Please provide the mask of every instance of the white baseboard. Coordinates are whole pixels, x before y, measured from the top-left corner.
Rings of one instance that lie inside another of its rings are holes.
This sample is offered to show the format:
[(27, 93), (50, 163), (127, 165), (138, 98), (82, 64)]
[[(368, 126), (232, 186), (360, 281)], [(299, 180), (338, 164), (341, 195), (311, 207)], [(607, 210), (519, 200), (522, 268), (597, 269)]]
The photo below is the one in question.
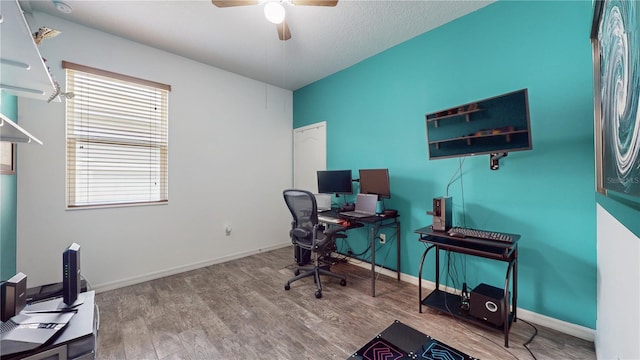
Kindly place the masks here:
[(241, 252), (218, 258), (176, 267), (142, 275), (100, 284), (92, 284), (92, 289), (96, 291), (96, 293), (107, 291), (148, 281), (189, 271), (216, 264), (218, 264), (272, 250), (290, 246), (292, 242), (288, 241), (280, 244), (271, 245), (267, 247)]
[[(595, 342), (595, 330), (589, 328), (539, 314), (522, 308), (517, 308), (517, 318), (539, 325), (585, 340)], [(401, 281), (413, 284), (418, 287), (418, 278), (401, 272)], [(371, 264), (362, 260), (349, 258), (350, 263), (367, 269), (371, 269)], [(398, 274), (394, 271), (376, 266), (376, 271), (388, 276), (395, 278)], [(431, 290), (435, 288), (435, 283), (423, 279), (423, 288)], [(442, 286), (443, 291), (453, 291), (456, 289), (450, 289)]]
[(594, 342), (596, 330), (560, 320), (536, 313), (530, 311), (522, 308), (518, 308), (518, 318), (567, 334), (587, 341)]

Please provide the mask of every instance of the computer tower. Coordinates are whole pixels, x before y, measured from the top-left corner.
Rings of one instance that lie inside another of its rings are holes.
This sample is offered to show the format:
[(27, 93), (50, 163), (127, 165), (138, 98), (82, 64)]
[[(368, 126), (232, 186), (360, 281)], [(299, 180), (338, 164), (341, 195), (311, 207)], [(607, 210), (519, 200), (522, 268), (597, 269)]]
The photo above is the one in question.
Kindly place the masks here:
[(3, 322), (7, 321), (22, 311), (26, 304), (27, 276), (20, 272), (0, 285), (0, 297), (1, 295), (0, 314), (0, 318)]
[(68, 306), (72, 306), (77, 299), (80, 292), (81, 286), (80, 252), (80, 245), (74, 243), (67, 247), (63, 253), (63, 279), (62, 283), (63, 287), (63, 302)]
[(470, 294), (469, 303), (469, 314), (474, 317), (487, 322), (496, 326), (502, 326), (504, 322), (503, 311), (508, 311), (508, 304), (505, 304), (504, 297), (504, 290), (482, 283), (477, 286)]
[(303, 266), (307, 264), (311, 261), (311, 251), (309, 250), (304, 249), (298, 246), (294, 246), (295, 259), (296, 263), (300, 266)]
[(451, 197), (439, 197), (433, 199), (433, 210), (426, 213), (433, 216), (432, 229), (436, 231), (446, 231), (451, 228), (452, 224), (452, 201)]

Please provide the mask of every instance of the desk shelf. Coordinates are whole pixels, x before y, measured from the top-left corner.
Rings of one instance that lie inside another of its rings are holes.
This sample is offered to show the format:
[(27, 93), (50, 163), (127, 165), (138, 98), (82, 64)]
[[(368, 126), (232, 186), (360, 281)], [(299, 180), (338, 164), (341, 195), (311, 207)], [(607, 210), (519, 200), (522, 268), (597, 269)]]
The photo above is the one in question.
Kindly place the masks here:
[[(422, 300), (422, 305), (423, 305), (441, 312), (449, 314), (457, 318), (491, 330), (499, 331), (503, 331), (503, 325), (497, 326), (469, 315), (468, 312), (464, 312), (460, 310), (461, 302), (461, 296), (435, 289), (429, 295)], [(508, 327), (510, 328), (513, 322), (513, 313), (510, 311), (508, 319)]]
[[(419, 235), (419, 241), (425, 243), (427, 247), (422, 256), (418, 273), (418, 288), (419, 312), (422, 312), (422, 306), (426, 306), (443, 312), (450, 313), (455, 317), (491, 329), (503, 331), (505, 347), (508, 347), (509, 332), (511, 325), (517, 318), (517, 282), (518, 242), (521, 236), (517, 234), (508, 234), (514, 241), (510, 243), (482, 239), (473, 237), (457, 238), (450, 236), (445, 232), (434, 231), (430, 225), (413, 231)], [(504, 300), (506, 313), (502, 313), (502, 325), (498, 327), (460, 311), (461, 297), (440, 290), (439, 280), (440, 276), (440, 250), (444, 251), (464, 254), (501, 261), (507, 263), (505, 278), (504, 289), (507, 293), (511, 292), (511, 297), (505, 296)], [(422, 298), (422, 273), (427, 255), (431, 250), (435, 250), (435, 289), (426, 298)], [(509, 289), (511, 283), (511, 291)]]
[(515, 250), (514, 244), (474, 238), (455, 238), (444, 233), (441, 235), (421, 235), (420, 240), (422, 242), (434, 244), (456, 252), (498, 260), (508, 260)]

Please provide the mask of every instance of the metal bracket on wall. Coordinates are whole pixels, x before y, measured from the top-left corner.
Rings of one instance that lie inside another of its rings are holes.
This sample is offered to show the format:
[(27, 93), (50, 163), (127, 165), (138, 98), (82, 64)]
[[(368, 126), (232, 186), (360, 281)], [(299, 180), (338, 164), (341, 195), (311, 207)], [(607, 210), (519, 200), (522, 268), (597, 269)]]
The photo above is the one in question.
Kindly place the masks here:
[(490, 156), (490, 169), (493, 170), (498, 170), (499, 168), (499, 160), (509, 155), (506, 152), (504, 153), (491, 153)]

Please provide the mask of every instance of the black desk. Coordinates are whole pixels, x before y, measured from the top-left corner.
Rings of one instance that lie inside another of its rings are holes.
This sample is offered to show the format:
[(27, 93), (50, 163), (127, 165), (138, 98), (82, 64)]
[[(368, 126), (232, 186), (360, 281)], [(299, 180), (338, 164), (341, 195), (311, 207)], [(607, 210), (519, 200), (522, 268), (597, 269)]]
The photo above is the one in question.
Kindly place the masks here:
[[(371, 296), (375, 298), (375, 286), (376, 274), (375, 269), (376, 241), (376, 233), (383, 228), (395, 228), (396, 232), (397, 254), (397, 262), (396, 266), (397, 280), (400, 281), (401, 271), (400, 267), (401, 263), (400, 257), (401, 233), (399, 215), (391, 217), (383, 216), (374, 216), (363, 218), (355, 218), (344, 215), (337, 210), (324, 211), (318, 215), (325, 216), (323, 217), (335, 218), (349, 221), (352, 224), (343, 228), (346, 230), (365, 226), (369, 228), (371, 249)], [(327, 223), (328, 225), (339, 226), (339, 225), (331, 223)]]
[[(505, 347), (508, 347), (508, 335), (511, 323), (516, 321), (517, 297), (517, 275), (518, 241), (521, 235), (509, 234), (514, 239), (511, 243), (487, 240), (471, 237), (461, 238), (449, 236), (446, 232), (435, 231), (429, 226), (413, 231), (419, 235), (419, 241), (424, 242), (428, 245), (422, 256), (419, 271), (419, 312), (422, 312), (423, 305), (451, 314), (457, 318), (463, 319), (491, 329), (502, 329), (504, 334)], [(502, 314), (503, 324), (501, 328), (475, 318), (466, 313), (459, 310), (461, 302), (460, 296), (439, 290), (439, 250), (448, 251), (502, 261), (508, 263), (505, 280), (503, 304), (507, 305)], [(435, 258), (435, 289), (426, 297), (422, 299), (422, 272), (425, 259), (429, 251), (434, 248), (436, 249)], [(510, 278), (512, 285), (512, 303), (509, 302), (509, 292)]]
[[(71, 319), (65, 328), (51, 341), (33, 350), (10, 355), (2, 356), (2, 360), (12, 360), (23, 359), (28, 360), (47, 359), (68, 360), (66, 359), (81, 360), (85, 360), (94, 359), (95, 357), (99, 319), (97, 308), (94, 301), (95, 291), (90, 291), (79, 294), (84, 298), (84, 302), (78, 307), (78, 311)], [(50, 300), (27, 306), (23, 311), (48, 310), (57, 309), (63, 298)]]

